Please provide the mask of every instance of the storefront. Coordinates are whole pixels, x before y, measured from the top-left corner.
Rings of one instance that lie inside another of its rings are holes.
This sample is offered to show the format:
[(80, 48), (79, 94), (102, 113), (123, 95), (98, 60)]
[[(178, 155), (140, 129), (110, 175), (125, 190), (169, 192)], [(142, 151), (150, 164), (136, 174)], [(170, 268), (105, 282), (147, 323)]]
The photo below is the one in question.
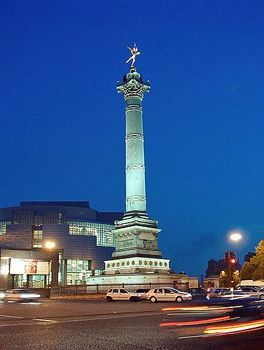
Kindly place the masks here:
[(52, 280), (56, 283), (58, 283), (58, 277), (60, 274), (58, 273), (59, 267), (58, 254), (52, 257), (48, 256), (40, 250), (39, 251), (33, 250), (23, 250), (1, 249), (0, 252), (1, 256), (0, 263), (0, 289), (17, 288), (44, 288), (48, 286)]
[(10, 268), (11, 284), (13, 288), (44, 288), (48, 284), (48, 280), (50, 268), (50, 263), (47, 261), (43, 261), (35, 259), (24, 259), (10, 258)]

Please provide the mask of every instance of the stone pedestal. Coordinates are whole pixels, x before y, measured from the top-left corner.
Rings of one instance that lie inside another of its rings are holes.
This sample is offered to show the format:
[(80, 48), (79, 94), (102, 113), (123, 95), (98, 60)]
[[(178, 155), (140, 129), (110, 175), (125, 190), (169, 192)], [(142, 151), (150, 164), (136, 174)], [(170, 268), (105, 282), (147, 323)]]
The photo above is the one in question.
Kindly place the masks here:
[(123, 219), (119, 221), (116, 221), (115, 226), (114, 232), (116, 243), (116, 248), (113, 254), (113, 259), (128, 257), (133, 257), (135, 256), (140, 257), (157, 258), (161, 258), (161, 254), (158, 248), (158, 242), (157, 237), (160, 230), (157, 226), (157, 221), (149, 219), (146, 213), (142, 214), (132, 212), (125, 214)]
[(119, 259), (114, 259), (105, 261), (105, 271), (104, 271), (106, 275), (113, 274), (129, 274), (150, 273), (154, 273), (152, 274), (159, 273), (163, 273), (168, 274), (170, 271), (169, 264), (170, 260), (167, 259), (151, 258), (136, 256), (132, 256), (134, 257)]

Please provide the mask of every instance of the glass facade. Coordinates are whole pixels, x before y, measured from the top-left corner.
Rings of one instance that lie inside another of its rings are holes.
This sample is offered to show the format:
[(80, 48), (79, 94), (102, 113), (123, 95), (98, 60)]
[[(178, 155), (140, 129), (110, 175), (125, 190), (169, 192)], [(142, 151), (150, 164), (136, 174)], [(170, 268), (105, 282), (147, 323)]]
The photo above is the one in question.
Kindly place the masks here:
[[(41, 286), (49, 284), (52, 280), (53, 285), (60, 284), (64, 285), (85, 284), (90, 276), (100, 275), (104, 269), (104, 261), (111, 259), (115, 245), (113, 232), (115, 220), (119, 220), (123, 217), (123, 213), (117, 212), (99, 212), (89, 207), (89, 202), (21, 202), (19, 206), (4, 208), (0, 208), (0, 271), (6, 269), (5, 277), (0, 280), (0, 289), (19, 287)], [(4, 252), (10, 257), (9, 248), (12, 253), (12, 260), (21, 260), (34, 259), (38, 262), (51, 262), (51, 271), (46, 271), (45, 264), (38, 263), (39, 273), (33, 274), (27, 271), (11, 272), (11, 265), (6, 264)], [(55, 248), (48, 250), (44, 244), (48, 241), (55, 243)]]
[(114, 235), (112, 231), (114, 229), (114, 225), (90, 222), (74, 221), (65, 221), (67, 222), (65, 223), (69, 225), (69, 234), (72, 235), (89, 235), (96, 236), (97, 238), (97, 246), (108, 246), (113, 247), (115, 246), (115, 242)]
[(91, 267), (91, 260), (70, 259), (68, 259), (67, 262), (67, 285), (86, 284), (87, 278), (92, 274)]
[(32, 246), (34, 248), (42, 248), (43, 244), (42, 241), (43, 237), (43, 233), (42, 229), (33, 229)]
[(0, 222), (0, 235), (2, 235), (6, 234), (6, 229), (8, 224), (9, 225), (12, 223), (9, 221), (2, 221), (4, 222)]

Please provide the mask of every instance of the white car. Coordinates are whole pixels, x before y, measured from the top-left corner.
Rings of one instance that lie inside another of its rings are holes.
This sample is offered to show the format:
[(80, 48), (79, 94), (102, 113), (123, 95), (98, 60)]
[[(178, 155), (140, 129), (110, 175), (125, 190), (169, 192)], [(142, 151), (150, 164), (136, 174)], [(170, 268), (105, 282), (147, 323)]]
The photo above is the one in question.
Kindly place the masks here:
[(5, 292), (1, 290), (0, 291), (0, 300), (3, 300), (5, 296)]
[(166, 288), (158, 288), (149, 290), (147, 294), (147, 299), (152, 302), (163, 301), (175, 301), (179, 303), (183, 302), (184, 301), (188, 301), (192, 300), (192, 296), (190, 293), (182, 292), (178, 290), (173, 288), (168, 287)]
[(241, 291), (248, 296), (251, 297), (260, 298), (258, 299), (264, 300), (264, 289), (262, 288), (253, 287), (249, 286), (241, 286), (237, 288), (237, 291)]
[(126, 301), (139, 301), (141, 300), (140, 293), (136, 293), (124, 288), (111, 288), (113, 289), (109, 289), (106, 295), (106, 300), (110, 302), (111, 301), (121, 300)]
[(10, 289), (12, 290), (7, 290), (5, 293), (4, 300), (7, 301), (28, 301), (33, 301), (41, 297), (40, 296), (40, 295), (29, 290), (25, 289)]

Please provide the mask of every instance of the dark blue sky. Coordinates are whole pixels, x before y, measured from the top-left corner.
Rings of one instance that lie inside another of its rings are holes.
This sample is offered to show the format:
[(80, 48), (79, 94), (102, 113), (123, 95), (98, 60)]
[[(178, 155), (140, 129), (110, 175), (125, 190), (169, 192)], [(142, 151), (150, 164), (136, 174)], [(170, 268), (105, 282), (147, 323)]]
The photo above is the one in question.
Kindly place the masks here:
[(147, 204), (149, 216), (158, 220), (161, 230), (159, 244), (165, 258), (169, 258), (174, 269), (197, 275), (204, 273), (209, 258), (222, 259), (223, 252), (234, 247), (227, 239), (228, 230), (238, 226), (246, 232), (240, 246), (240, 254), (253, 250), (259, 240), (263, 238), (264, 226), (264, 84), (263, 73), (264, 51), (264, 4), (262, 0), (237, 1), (225, 0), (140, 1), (30, 0), (0, 0), (0, 55), (1, 59), (0, 96), (1, 129), (0, 146), (0, 207), (13, 206), (24, 200), (89, 200), (91, 207), (104, 211), (124, 211), (125, 183), (125, 141), (124, 97), (116, 94), (115, 84), (130, 68), (124, 63), (129, 56), (126, 46), (136, 42), (141, 52), (137, 62), (137, 70), (151, 82), (151, 93), (144, 98), (144, 121), (147, 186)]

